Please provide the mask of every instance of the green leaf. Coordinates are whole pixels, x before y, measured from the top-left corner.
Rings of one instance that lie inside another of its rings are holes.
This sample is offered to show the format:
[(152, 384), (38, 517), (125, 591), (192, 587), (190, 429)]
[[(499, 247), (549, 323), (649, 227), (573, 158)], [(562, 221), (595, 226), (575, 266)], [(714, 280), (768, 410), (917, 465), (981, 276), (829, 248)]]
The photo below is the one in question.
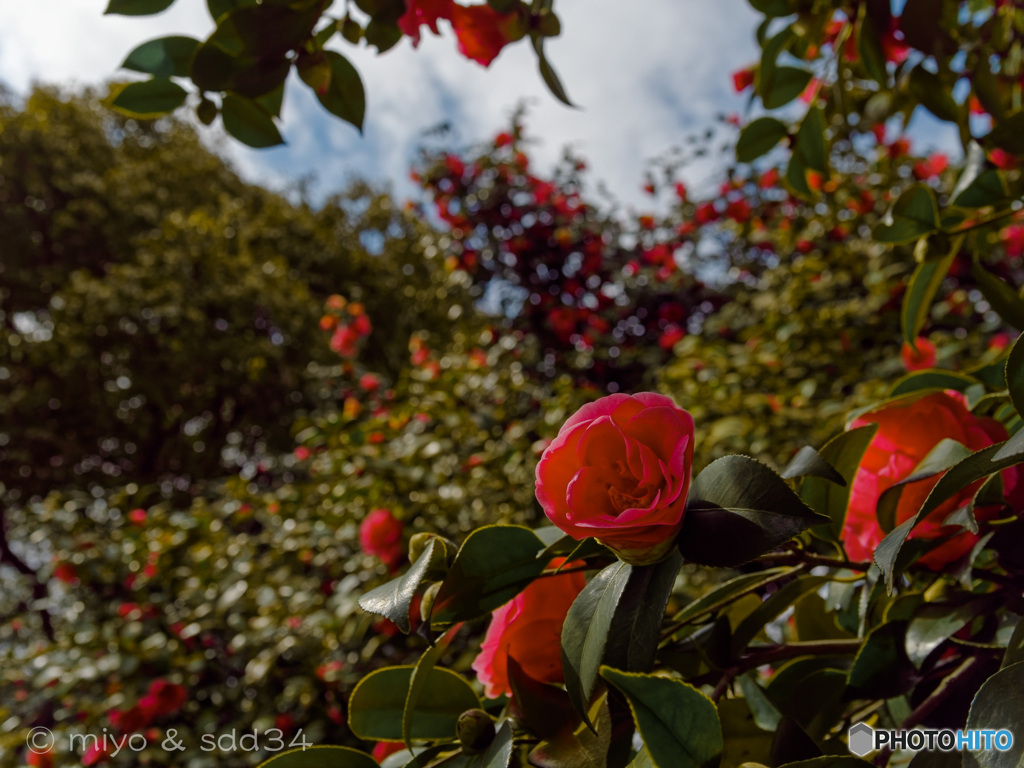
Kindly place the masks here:
[(229, 92), (222, 100), (221, 114), (226, 131), (235, 138), (248, 146), (256, 148), (265, 148), (285, 143), (271, 116), (252, 100)]
[(980, 208), (999, 204), (1008, 198), (1009, 192), (1004, 176), (999, 170), (987, 167), (988, 163), (984, 151), (976, 141), (970, 141), (965, 167), (951, 195), (950, 205), (965, 208)]
[(752, 676), (748, 673), (738, 677), (737, 682), (742, 693), (745, 698), (758, 727), (768, 731), (776, 730), (782, 717), (779, 711), (769, 698), (765, 692)]
[(818, 107), (812, 105), (802, 121), (796, 137), (794, 152), (806, 168), (824, 173), (828, 171), (827, 148), (825, 138), (825, 122), (822, 110)]
[(926, 603), (916, 611), (908, 626), (905, 639), (905, 651), (910, 661), (919, 669), (930, 654), (982, 612), (992, 606), (991, 599), (979, 599), (956, 605), (937, 603)]
[(308, 747), (291, 750), (277, 754), (259, 765), (258, 768), (378, 768), (378, 763), (368, 754), (345, 746), (315, 745)]
[(963, 393), (970, 387), (978, 384), (979, 380), (972, 376), (954, 371), (934, 370), (912, 372), (899, 379), (890, 393), (890, 398), (896, 398), (925, 390), (948, 389)]
[(750, 5), (759, 12), (770, 18), (785, 16), (794, 12), (788, 0), (749, 0)]
[(928, 186), (921, 184), (914, 184), (906, 189), (895, 203), (892, 210), (874, 230), (874, 237), (881, 242), (891, 244), (906, 243), (937, 231), (940, 227), (938, 206), (934, 191)]
[[(413, 666), (384, 667), (372, 672), (361, 680), (352, 692), (349, 701), (349, 727), (359, 739), (401, 741), (403, 737), (403, 717), (414, 670)], [(471, 685), (457, 674), (447, 669), (436, 667), (429, 671), (411, 724), (410, 735), (411, 739), (455, 739), (457, 718), (466, 710), (480, 708), (481, 704)]]
[(765, 86), (762, 80), (762, 99), (766, 109), (775, 109), (783, 107), (801, 95), (812, 80), (812, 73), (804, 69), (790, 66), (776, 66), (773, 71), (773, 76), (770, 82)]
[(986, 135), (982, 141), (989, 147), (997, 147), (1016, 155), (1024, 155), (1024, 110), (1019, 110), (996, 122), (990, 133)]
[(131, 117), (143, 119), (150, 119), (168, 114), (183, 104), (187, 95), (186, 91), (168, 78), (155, 78), (150, 80), (128, 84), (118, 91), (110, 103), (113, 108)]
[(885, 578), (887, 589), (891, 595), (897, 557), (913, 528), (923, 519), (948, 499), (953, 497), (963, 489), (978, 481), (1024, 460), (1024, 454), (1017, 452), (995, 458), (1007, 443), (997, 443), (973, 454), (956, 464), (941, 476), (930, 492), (921, 509), (911, 518), (896, 527), (886, 536), (875, 550), (874, 559)]
[(514, 747), (513, 734), (510, 722), (505, 720), (495, 735), (494, 739), (485, 751), (476, 755), (464, 755), (461, 760), (457, 759), (453, 762), (444, 764), (453, 768), (508, 768), (511, 760)]
[[(692, 602), (672, 618), (673, 624), (682, 624), (706, 615), (712, 615), (741, 596), (752, 592), (764, 585), (777, 580), (781, 574), (786, 572), (787, 568), (773, 568), (754, 573), (746, 574), (734, 578)], [(794, 574), (798, 571), (789, 568)]]
[(236, 8), (254, 6), (258, 4), (258, 0), (207, 0), (207, 5), (210, 16), (216, 22), (223, 16)]
[(520, 664), (513, 656), (509, 655), (507, 663), (508, 677), (512, 691), (511, 706), (533, 735), (546, 739), (554, 738), (571, 730), (580, 723), (580, 718), (566, 691), (558, 686), (536, 680), (525, 672)]
[(486, 526), (471, 533), (462, 545), (435, 600), (430, 621), (434, 628), (445, 628), (458, 621), (473, 619), (491, 612), (515, 596), (543, 571), (548, 561), (537, 556), (545, 549), (544, 543), (529, 529), (516, 526)]
[(981, 265), (976, 253), (971, 269), (971, 273), (983, 295), (998, 315), (1005, 321), (1018, 330), (1024, 330), (1024, 301), (1017, 292), (1003, 280), (990, 272)]
[(741, 620), (733, 632), (732, 647), (734, 655), (741, 653), (756, 636), (764, 626), (785, 612), (798, 600), (805, 595), (818, 589), (830, 580), (823, 576), (802, 576), (780, 587), (757, 608)]
[(970, 449), (958, 441), (945, 437), (936, 444), (907, 477), (893, 484), (880, 495), (876, 508), (876, 514), (881, 528), (886, 534), (896, 526), (896, 513), (899, 501), (903, 491), (910, 484), (933, 477), (945, 471), (972, 454)]
[(377, 18), (372, 18), (367, 25), (363, 33), (363, 37), (367, 43), (377, 48), (378, 54), (386, 52), (396, 45), (401, 39), (403, 34), (400, 28), (393, 22)]
[(115, 14), (131, 16), (139, 16), (154, 15), (160, 13), (168, 8), (173, 4), (174, 0), (110, 0), (104, 14)]
[(746, 700), (742, 698), (729, 698), (723, 697), (716, 703), (722, 730), (724, 748), (720, 763), (727, 766), (750, 765), (751, 761), (760, 760), (770, 761), (771, 750), (774, 735), (759, 728)]
[(812, 476), (824, 479), (830, 482), (844, 487), (848, 484), (845, 478), (814, 449), (810, 446), (803, 446), (792, 459), (781, 474), (782, 479), (792, 479)]
[(325, 94), (317, 94), (317, 98), (326, 109), (338, 117), (356, 127), (361, 134), (366, 106), (364, 88), (358, 72), (344, 56), (333, 51), (325, 51), (331, 65), (331, 75), (329, 88)]
[(606, 663), (619, 669), (632, 672), (649, 672), (653, 668), (660, 630), (670, 596), (683, 560), (678, 550), (674, 549), (669, 556), (657, 563), (649, 565), (633, 566), (624, 591), (618, 603), (608, 636), (604, 657)]
[[(435, 644), (422, 654), (413, 669), (410, 679), (409, 688), (404, 704), (402, 719), (402, 740), (408, 749), (412, 750), (412, 725), (419, 702), (430, 678), (430, 674), (435, 668), (437, 662), (445, 650), (445, 645)], [(429, 554), (426, 550), (420, 559), (424, 558)], [(431, 546), (437, 541), (433, 539)]]
[(909, 686), (899, 673), (900, 669), (906, 665), (906, 655), (904, 649), (904, 637), (907, 627), (906, 621), (893, 621), (875, 627), (867, 636), (850, 669), (847, 682), (852, 696), (859, 698), (891, 698), (902, 694)]
[(284, 82), (276, 88), (268, 93), (258, 96), (253, 99), (258, 106), (268, 114), (274, 117), (280, 117), (283, 102), (284, 90)]
[(740, 132), (736, 147), (736, 157), (739, 162), (749, 163), (767, 153), (772, 149), (782, 140), (788, 136), (788, 127), (780, 121), (771, 117), (760, 117), (745, 125)]
[(544, 38), (538, 34), (532, 34), (531, 41), (537, 57), (539, 70), (543, 81), (554, 97), (569, 107), (576, 107), (569, 98), (559, 78), (544, 53), (543, 46)]
[(780, 476), (764, 464), (745, 456), (726, 456), (713, 462), (698, 475), (691, 487), (684, 524), (679, 540), (679, 547), (685, 559), (704, 565), (731, 566), (742, 564), (792, 538), (807, 528), (829, 521), (808, 507)]
[(1014, 342), (1005, 364), (1005, 378), (1008, 391), (1015, 410), (1020, 416), (1024, 417), (1024, 342), (1022, 333)]
[(529, 764), (538, 768), (606, 768), (609, 749), (613, 730), (607, 695), (602, 695), (588, 713), (589, 719), (597, 726), (592, 730), (582, 723), (574, 733), (562, 733), (542, 742), (529, 753)]
[(855, 31), (858, 56), (868, 75), (884, 88), (888, 86), (887, 59), (882, 47), (880, 37), (868, 12), (867, 4), (862, 4), (859, 9), (857, 23)]
[(830, 518), (832, 522), (831, 531), (834, 537), (838, 538), (844, 527), (849, 498), (850, 487), (859, 467), (864, 454), (878, 428), (878, 424), (872, 424), (843, 432), (824, 445), (820, 453), (823, 459), (836, 469), (846, 482), (844, 487), (823, 479), (811, 476), (804, 480), (801, 487), (801, 498), (815, 511)]
[(408, 634), (411, 629), (409, 610), (416, 593), (420, 586), (426, 582), (441, 578), (445, 572), (446, 550), (443, 542), (436, 538), (431, 540), (423, 552), (406, 573), (362, 595), (357, 602), (363, 610), (385, 617), (395, 623), (402, 632)]
[(562, 664), (567, 692), (574, 706), (589, 725), (587, 713), (605, 650), (616, 609), (628, 583), (633, 567), (622, 562), (617, 562), (598, 573), (587, 585), (571, 605), (563, 625), (561, 637)]
[(983, 683), (973, 699), (968, 716), (965, 730), (1009, 731), (1013, 735), (1012, 746), (1004, 752), (994, 749), (971, 750), (964, 753), (964, 768), (1021, 768), (1024, 764), (1024, 738), (1020, 738), (1020, 725), (1024, 720), (1024, 663), (1017, 663), (1000, 670)]
[(720, 721), (714, 703), (696, 688), (682, 681), (649, 675), (627, 673), (605, 666), (600, 669), (602, 677), (626, 696), (641, 737), (657, 768), (703, 768), (717, 765), (724, 746)]
[(925, 259), (916, 266), (908, 284), (901, 308), (901, 325), (904, 341), (914, 344), (928, 317), (932, 303), (958, 252), (963, 238), (957, 238), (946, 254), (938, 259)]
[(122, 63), (122, 68), (153, 75), (157, 77), (188, 77), (192, 57), (200, 44), (198, 40), (185, 36), (171, 36), (148, 41), (135, 48)]
[(780, 768), (873, 768), (874, 764), (870, 762), (851, 756), (835, 756), (830, 755), (783, 764)]
[(1024, 660), (1024, 619), (1019, 620), (1008, 642), (1000, 668), (1005, 668)]
[(911, 95), (915, 98), (932, 114), (942, 120), (959, 123), (961, 116), (961, 109), (954, 100), (950, 91), (943, 84), (939, 77), (919, 64), (911, 70), (908, 84)]

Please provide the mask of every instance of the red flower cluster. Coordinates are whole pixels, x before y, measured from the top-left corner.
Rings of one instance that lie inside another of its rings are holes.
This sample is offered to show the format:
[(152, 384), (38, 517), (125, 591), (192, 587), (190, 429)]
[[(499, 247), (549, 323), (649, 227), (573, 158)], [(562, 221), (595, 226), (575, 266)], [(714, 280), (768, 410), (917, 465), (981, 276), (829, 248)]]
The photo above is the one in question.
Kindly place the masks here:
[(406, 0), (406, 12), (398, 19), (398, 25), (404, 34), (412, 39), (414, 47), (420, 43), (420, 27), (426, 26), (435, 34), (439, 34), (438, 23), (442, 19), (450, 21), (456, 36), (460, 53), (486, 67), (496, 58), (505, 45), (521, 38), (526, 31), (518, 12), (500, 14), (487, 4), (467, 6), (460, 5), (451, 0)]
[(332, 350), (344, 358), (350, 359), (356, 357), (362, 344), (372, 331), (372, 324), (362, 304), (357, 302), (348, 303), (342, 296), (335, 295), (330, 297), (326, 303), (326, 313), (321, 317), (320, 326), (322, 330), (332, 332), (329, 345)]

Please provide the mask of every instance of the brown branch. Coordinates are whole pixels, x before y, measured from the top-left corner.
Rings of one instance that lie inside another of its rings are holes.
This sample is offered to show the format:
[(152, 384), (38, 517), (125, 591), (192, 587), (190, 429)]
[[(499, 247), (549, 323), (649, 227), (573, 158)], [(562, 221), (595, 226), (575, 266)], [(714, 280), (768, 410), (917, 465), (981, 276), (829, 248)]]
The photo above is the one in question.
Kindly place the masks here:
[(804, 549), (782, 553), (769, 553), (758, 558), (759, 562), (771, 563), (781, 565), (791, 565), (824, 566), (832, 568), (843, 569), (865, 572), (870, 569), (872, 562), (853, 561), (822, 556), (807, 552)]
[[(41, 601), (46, 599), (49, 595), (46, 584), (40, 579), (37, 571), (33, 569), (19, 556), (11, 548), (7, 533), (6, 508), (0, 503), (0, 563), (6, 563), (10, 565), (17, 571), (31, 580), (33, 601)], [(49, 612), (44, 608), (39, 608), (44, 633), (50, 642), (55, 641), (55, 632)]]
[[(970, 673), (979, 661), (979, 657), (973, 656), (964, 660), (957, 669), (943, 679), (937, 688), (909, 714), (900, 726), (901, 730), (911, 730), (925, 720), (953, 691), (960, 681)], [(892, 752), (891, 746), (886, 746), (876, 757), (874, 763), (879, 766), (885, 766)]]
[(734, 678), (744, 672), (765, 665), (809, 655), (841, 655), (854, 654), (862, 647), (863, 639), (843, 639), (798, 642), (758, 649), (739, 657), (733, 665), (720, 672), (712, 672), (687, 681), (694, 685), (709, 684), (719, 678), (712, 697), (715, 700), (723, 694)]

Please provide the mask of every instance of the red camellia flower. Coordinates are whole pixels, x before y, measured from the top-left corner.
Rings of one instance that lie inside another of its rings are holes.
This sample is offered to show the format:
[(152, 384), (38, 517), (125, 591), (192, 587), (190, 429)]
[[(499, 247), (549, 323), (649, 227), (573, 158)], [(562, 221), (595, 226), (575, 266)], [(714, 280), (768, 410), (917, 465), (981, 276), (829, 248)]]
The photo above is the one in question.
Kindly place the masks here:
[(634, 564), (652, 563), (664, 557), (682, 526), (691, 475), (694, 427), (692, 417), (667, 397), (654, 393), (641, 393), (634, 396), (616, 393), (584, 406), (567, 420), (542, 456), (536, 471), (536, 496), (546, 514), (555, 525), (577, 540), (595, 536), (624, 560)]
[(732, 73), (732, 76), (734, 88), (737, 93), (741, 92), (753, 84), (755, 66), (751, 66), (744, 69), (738, 70)]
[(359, 533), (361, 549), (367, 554), (377, 556), (392, 570), (396, 568), (404, 556), (404, 548), (402, 543), (403, 523), (394, 516), (389, 509), (379, 508), (371, 511), (361, 523)]
[[(1006, 429), (993, 419), (974, 416), (967, 408), (965, 398), (957, 392), (945, 391), (910, 397), (885, 405), (854, 420), (850, 428), (878, 423), (878, 429), (866, 451), (852, 485), (843, 535), (847, 553), (853, 560), (869, 560), (884, 536), (877, 519), (876, 509), (881, 494), (896, 483), (909, 477), (924, 458), (944, 439), (955, 439), (973, 452), (1007, 439)], [(909, 534), (910, 538), (933, 539), (952, 535), (947, 541), (920, 558), (920, 562), (937, 570), (968, 552), (979, 537), (956, 526), (946, 526), (942, 523), (950, 514), (969, 502), (981, 484), (980, 480), (945, 502), (919, 523)], [(917, 513), (941, 475), (907, 484), (903, 489), (896, 512), (896, 524), (903, 523)], [(1023, 490), (1019, 467), (1003, 470), (1002, 477), (1005, 492), (1009, 494)], [(977, 520), (984, 520), (996, 513), (998, 506), (974, 509)]]
[(496, 58), (504, 46), (516, 38), (514, 28), (518, 21), (518, 14), (500, 14), (487, 4), (466, 7), (455, 4), (451, 9), (451, 23), (456, 35), (460, 53), (486, 67)]
[(420, 39), (420, 27), (426, 25), (435, 35), (439, 34), (438, 21), (442, 19), (450, 19), (454, 0), (405, 0), (406, 12), (398, 19), (397, 25), (405, 35), (410, 37), (414, 48), (418, 46)]
[(401, 751), (406, 748), (402, 742), (377, 742), (372, 751), (372, 756), (378, 763), (382, 763), (388, 756), (397, 752)]
[(934, 367), (937, 360), (936, 347), (931, 341), (923, 337), (917, 337), (915, 346), (905, 342), (901, 350), (901, 359), (905, 369), (909, 372), (926, 369)]
[[(509, 657), (514, 658), (526, 674), (535, 680), (547, 683), (560, 683), (564, 681), (561, 659), (561, 630), (569, 608), (586, 583), (583, 573), (578, 571), (543, 578), (533, 582), (512, 600), (494, 611), (479, 654), (472, 665), (489, 698), (512, 693), (507, 667)], [(551, 565), (554, 569), (564, 562), (564, 557), (553, 560)]]

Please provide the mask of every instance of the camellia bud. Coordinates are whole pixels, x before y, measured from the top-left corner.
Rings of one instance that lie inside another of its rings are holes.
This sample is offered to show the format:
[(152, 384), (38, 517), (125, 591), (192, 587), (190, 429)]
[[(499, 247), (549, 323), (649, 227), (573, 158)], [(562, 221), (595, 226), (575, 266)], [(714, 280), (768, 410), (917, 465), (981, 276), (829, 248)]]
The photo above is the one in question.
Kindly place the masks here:
[(491, 717), (481, 709), (470, 709), (461, 714), (457, 722), (457, 737), (465, 752), (470, 754), (482, 751), (488, 747), (495, 737), (495, 725)]
[(446, 560), (449, 565), (453, 559), (455, 554), (458, 550), (458, 546), (453, 542), (435, 533), (429, 532), (422, 532), (414, 534), (410, 539), (409, 544), (409, 558), (410, 562), (415, 562), (425, 551), (431, 540), (437, 539), (444, 545), (446, 553)]
[(544, 37), (555, 37), (560, 35), (561, 31), (560, 19), (551, 11), (546, 9), (540, 12), (534, 21), (537, 31)]
[(431, 611), (437, 595), (441, 588), (442, 582), (438, 581), (431, 584), (423, 594), (420, 605), (420, 615), (422, 622), (427, 623), (429, 622)]

